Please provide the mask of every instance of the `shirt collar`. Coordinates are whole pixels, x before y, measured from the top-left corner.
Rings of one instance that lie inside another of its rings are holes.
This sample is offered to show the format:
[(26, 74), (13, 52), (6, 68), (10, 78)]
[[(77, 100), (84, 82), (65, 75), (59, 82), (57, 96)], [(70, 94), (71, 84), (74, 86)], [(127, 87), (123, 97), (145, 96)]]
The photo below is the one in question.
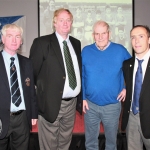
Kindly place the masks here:
[(16, 61), (17, 57), (17, 54), (16, 54), (12, 56), (4, 50), (2, 51), (4, 52), (2, 52), (4, 56), (7, 60), (8, 61), (10, 61), (10, 58), (13, 57), (14, 57)]
[[(141, 61), (143, 59), (144, 60), (148, 60), (150, 57), (150, 50), (142, 57), (144, 58), (140, 59)], [(136, 55), (135, 57), (137, 59), (139, 59)]]
[[(62, 43), (64, 40), (60, 34), (56, 31), (55, 33), (57, 38), (58, 38), (59, 43)], [(68, 35), (65, 41), (67, 41), (68, 44), (69, 39), (69, 35)]]
[(101, 50), (97, 45), (95, 41), (95, 45), (99, 50), (103, 51), (107, 49), (111, 42), (110, 40), (106, 46), (105, 46), (103, 50)]

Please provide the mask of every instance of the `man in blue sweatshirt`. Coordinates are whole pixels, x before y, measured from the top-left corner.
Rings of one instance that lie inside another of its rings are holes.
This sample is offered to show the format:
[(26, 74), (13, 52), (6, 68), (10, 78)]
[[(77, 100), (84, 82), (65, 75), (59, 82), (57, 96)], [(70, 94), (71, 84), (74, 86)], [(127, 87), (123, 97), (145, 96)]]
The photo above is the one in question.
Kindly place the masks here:
[(83, 108), (85, 124), (86, 150), (99, 150), (98, 145), (98, 139), (100, 127), (100, 122), (102, 122), (104, 127), (106, 140), (105, 150), (117, 150), (116, 146), (116, 142), (117, 132), (121, 107), (121, 101), (125, 101), (126, 91), (124, 88), (124, 81), (122, 69), (122, 65), (123, 61), (131, 57), (126, 48), (119, 44), (114, 43), (109, 40), (110, 36), (110, 27), (106, 22), (102, 21), (97, 21), (93, 27), (93, 36), (95, 43), (87, 46), (83, 48), (82, 53), (82, 70), (83, 102)]

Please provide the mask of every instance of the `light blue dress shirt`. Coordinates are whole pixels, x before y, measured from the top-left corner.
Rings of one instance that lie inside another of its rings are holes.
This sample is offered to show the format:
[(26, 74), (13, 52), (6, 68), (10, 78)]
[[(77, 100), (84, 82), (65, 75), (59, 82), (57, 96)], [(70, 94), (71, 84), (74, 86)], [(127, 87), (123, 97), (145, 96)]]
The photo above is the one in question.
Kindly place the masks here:
[(17, 107), (12, 103), (12, 99), (11, 98), (10, 112), (15, 112), (20, 110), (24, 110), (26, 109), (25, 106), (23, 92), (22, 84), (21, 81), (20, 68), (18, 58), (16, 53), (14, 56), (12, 56), (9, 54), (8, 54), (4, 49), (2, 53), (4, 60), (4, 62), (7, 74), (9, 85), (10, 89), (10, 93), (11, 93), (10, 78), (10, 65), (11, 61), (10, 58), (13, 57), (15, 58), (14, 62), (16, 67), (18, 80), (20, 90), (21, 96), (22, 101), (20, 105)]

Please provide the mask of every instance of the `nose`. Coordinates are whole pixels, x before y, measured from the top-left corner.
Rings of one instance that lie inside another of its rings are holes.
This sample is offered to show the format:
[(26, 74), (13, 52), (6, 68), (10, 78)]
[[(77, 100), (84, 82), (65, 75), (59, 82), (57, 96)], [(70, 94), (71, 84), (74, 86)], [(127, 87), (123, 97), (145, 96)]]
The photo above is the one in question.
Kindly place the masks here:
[(137, 36), (135, 39), (135, 43), (138, 43), (139, 42), (139, 38)]
[(65, 19), (63, 22), (66, 26), (67, 22)]
[(14, 37), (13, 36), (12, 40), (15, 44), (16, 41), (16, 38)]
[(99, 39), (102, 39), (102, 34), (101, 33), (97, 34), (99, 35)]

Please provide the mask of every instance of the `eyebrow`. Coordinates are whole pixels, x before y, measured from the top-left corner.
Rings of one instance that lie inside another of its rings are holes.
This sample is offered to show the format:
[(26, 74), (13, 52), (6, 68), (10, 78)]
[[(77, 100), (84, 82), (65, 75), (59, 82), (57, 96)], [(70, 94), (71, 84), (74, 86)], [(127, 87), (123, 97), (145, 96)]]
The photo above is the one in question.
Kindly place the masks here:
[(131, 37), (139, 36), (144, 35), (146, 34), (137, 34), (139, 35), (135, 34), (137, 35), (131, 35)]
[[(17, 34), (14, 36), (21, 36), (20, 32), (19, 34)], [(12, 35), (14, 34), (8, 33), (10, 34), (6, 34), (8, 35)]]

